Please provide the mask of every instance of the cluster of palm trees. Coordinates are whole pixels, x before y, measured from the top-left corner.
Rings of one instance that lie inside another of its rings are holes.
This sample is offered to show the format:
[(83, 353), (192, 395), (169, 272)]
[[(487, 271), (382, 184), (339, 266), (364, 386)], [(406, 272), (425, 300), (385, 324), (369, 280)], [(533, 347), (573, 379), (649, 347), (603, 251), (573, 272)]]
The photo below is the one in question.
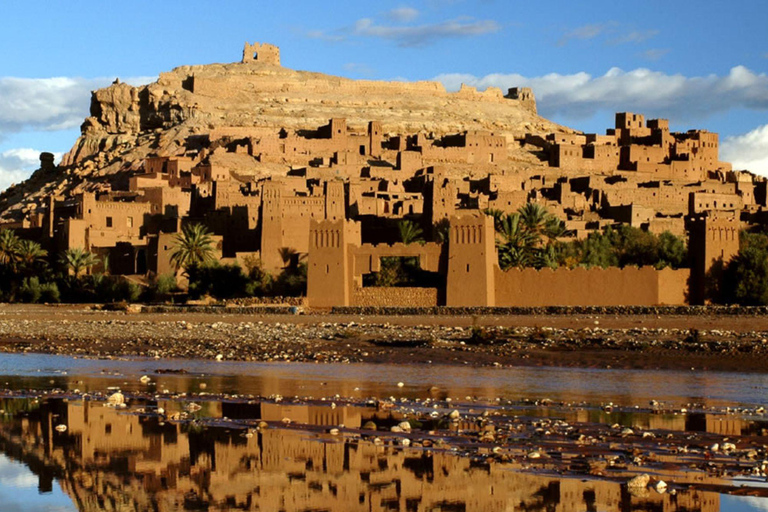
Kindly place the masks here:
[[(12, 273), (26, 276), (38, 274), (48, 266), (48, 252), (39, 243), (29, 240), (19, 238), (12, 229), (2, 229), (0, 233), (0, 264)], [(92, 253), (82, 248), (70, 248), (62, 253), (59, 259), (59, 264), (77, 278), (101, 261)]]
[(496, 236), (496, 246), (498, 251), (499, 265), (503, 270), (515, 267), (521, 268), (528, 267), (540, 268), (557, 266), (557, 255), (555, 249), (555, 245), (558, 239), (566, 234), (564, 223), (551, 213), (543, 206), (537, 203), (528, 203), (514, 213), (505, 213), (501, 210), (487, 209), (485, 213), (493, 217)]
[(17, 236), (13, 230), (5, 229), (0, 231), (0, 264), (12, 273), (18, 273), (22, 275), (31, 275), (39, 270), (40, 265), (44, 264), (48, 254), (39, 244), (33, 241), (21, 239)]

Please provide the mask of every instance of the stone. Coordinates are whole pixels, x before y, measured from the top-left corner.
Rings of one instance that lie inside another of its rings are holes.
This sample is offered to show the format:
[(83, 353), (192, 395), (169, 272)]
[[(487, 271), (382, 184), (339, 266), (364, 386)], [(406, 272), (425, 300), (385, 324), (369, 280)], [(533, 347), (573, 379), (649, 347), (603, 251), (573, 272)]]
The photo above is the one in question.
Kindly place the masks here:
[(125, 397), (120, 391), (114, 393), (108, 397), (108, 405), (119, 406), (124, 405), (126, 401)]

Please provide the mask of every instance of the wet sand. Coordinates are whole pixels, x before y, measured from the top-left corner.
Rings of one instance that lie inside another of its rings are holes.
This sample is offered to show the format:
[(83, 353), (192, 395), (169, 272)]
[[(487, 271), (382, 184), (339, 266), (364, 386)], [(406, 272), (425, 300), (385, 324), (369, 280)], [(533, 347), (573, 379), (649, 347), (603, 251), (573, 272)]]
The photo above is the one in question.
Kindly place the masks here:
[(296, 315), (251, 315), (220, 313), (160, 313), (132, 314), (120, 311), (102, 311), (89, 306), (51, 306), (1, 305), (0, 310), (0, 351), (47, 353), (98, 357), (117, 356), (137, 356), (258, 361), (288, 361), (453, 364), (480, 366), (554, 366), (592, 368), (706, 370), (752, 372), (768, 372), (768, 316), (694, 315), (522, 315), (484, 316), (373, 316), (318, 314)]

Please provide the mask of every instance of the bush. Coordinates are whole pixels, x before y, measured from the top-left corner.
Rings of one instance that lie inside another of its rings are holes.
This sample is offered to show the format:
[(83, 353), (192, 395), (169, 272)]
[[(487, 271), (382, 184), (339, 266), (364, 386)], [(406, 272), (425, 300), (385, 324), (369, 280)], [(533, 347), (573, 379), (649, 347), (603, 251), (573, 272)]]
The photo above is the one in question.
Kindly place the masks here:
[(22, 302), (29, 303), (38, 303), (42, 295), (41, 286), (38, 277), (32, 277), (30, 278), (24, 279), (18, 293), (19, 298)]
[(18, 297), (21, 302), (30, 303), (39, 303), (37, 302), (52, 303), (59, 302), (60, 296), (58, 286), (53, 282), (41, 284), (38, 277), (31, 277), (23, 280), (22, 284), (18, 291)]
[(188, 267), (187, 272), (189, 279), (189, 295), (193, 298), (198, 298), (207, 295), (223, 299), (245, 296), (249, 279), (243, 272), (239, 265), (223, 265), (215, 264), (213, 265)]
[(56, 303), (60, 302), (60, 294), (58, 286), (55, 282), (49, 282), (41, 285), (41, 292), (40, 301), (44, 303)]
[(599, 267), (652, 266), (658, 269), (667, 267), (680, 268), (688, 266), (688, 251), (685, 241), (669, 232), (658, 235), (623, 224), (616, 229), (609, 227), (602, 233), (592, 233), (587, 239), (558, 245), (557, 252), (558, 263), (571, 267), (581, 265), (587, 267)]
[(98, 275), (92, 276), (96, 296), (100, 302), (106, 303), (115, 302), (133, 302), (137, 301), (141, 294), (141, 288), (137, 285), (120, 276), (104, 275)]
[(742, 232), (740, 238), (740, 251), (726, 266), (723, 273), (721, 283), (721, 300), (727, 303), (735, 303), (751, 306), (768, 304), (768, 235)]

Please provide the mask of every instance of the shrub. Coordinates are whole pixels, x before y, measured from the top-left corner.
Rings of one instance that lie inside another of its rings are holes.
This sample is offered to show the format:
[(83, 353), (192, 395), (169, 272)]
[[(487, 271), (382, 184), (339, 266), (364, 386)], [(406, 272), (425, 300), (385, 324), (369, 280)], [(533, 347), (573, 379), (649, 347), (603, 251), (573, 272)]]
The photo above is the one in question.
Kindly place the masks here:
[(40, 301), (42, 294), (41, 286), (38, 277), (29, 277), (31, 278), (24, 279), (18, 293), (19, 298), (22, 302), (29, 303), (36, 303)]
[(99, 301), (105, 303), (126, 301), (124, 302), (136, 302), (141, 294), (141, 288), (137, 285), (120, 276), (104, 275), (93, 276), (95, 293)]
[(55, 282), (49, 282), (41, 285), (41, 292), (40, 301), (46, 303), (56, 303), (60, 302), (60, 294), (58, 286)]
[(187, 268), (187, 273), (189, 277), (189, 293), (192, 298), (198, 298), (202, 296), (207, 295), (222, 299), (245, 296), (248, 283), (248, 278), (243, 272), (240, 266), (236, 265), (223, 265), (216, 264), (204, 266), (192, 266)]
[(60, 296), (58, 287), (55, 282), (43, 283), (41, 284), (38, 277), (31, 277), (23, 280), (22, 284), (18, 291), (18, 298), (21, 302), (30, 303), (36, 303), (40, 302), (51, 303), (59, 302)]

